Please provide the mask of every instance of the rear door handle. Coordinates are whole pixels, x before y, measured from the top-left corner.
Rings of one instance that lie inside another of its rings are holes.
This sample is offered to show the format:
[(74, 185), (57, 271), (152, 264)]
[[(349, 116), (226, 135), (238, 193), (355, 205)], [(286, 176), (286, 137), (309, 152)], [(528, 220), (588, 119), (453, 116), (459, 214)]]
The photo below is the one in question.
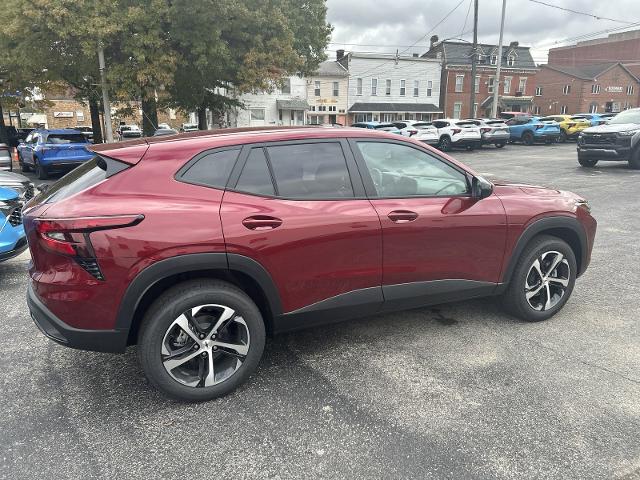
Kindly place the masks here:
[(397, 210), (389, 213), (388, 218), (395, 223), (405, 223), (413, 221), (417, 219), (419, 215), (415, 212), (406, 210)]
[(283, 223), (281, 219), (274, 217), (268, 216), (258, 215), (256, 216), (252, 216), (244, 219), (242, 223), (247, 229), (254, 230), (269, 230), (274, 229), (278, 227)]

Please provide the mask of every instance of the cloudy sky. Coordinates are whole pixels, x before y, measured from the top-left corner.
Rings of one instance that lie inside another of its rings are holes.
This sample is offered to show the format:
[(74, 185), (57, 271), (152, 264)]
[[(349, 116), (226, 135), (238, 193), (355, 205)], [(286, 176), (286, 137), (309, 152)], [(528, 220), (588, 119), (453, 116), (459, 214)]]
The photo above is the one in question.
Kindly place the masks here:
[[(423, 53), (428, 47), (430, 37), (435, 33), (440, 39), (456, 37), (472, 41), (473, 0), (328, 0), (328, 20), (334, 27), (329, 54), (340, 48), (347, 50), (396, 52), (406, 50), (407, 54), (415, 52)], [(507, 0), (504, 40), (503, 45), (516, 40), (522, 45), (531, 46), (534, 59), (539, 63), (545, 63), (547, 50), (551, 47), (575, 43), (578, 36), (592, 34), (606, 30), (640, 29), (640, 0), (539, 0), (544, 3), (607, 18), (597, 18), (565, 11), (528, 0)], [(502, 0), (479, 0), (479, 24), (478, 33), (480, 42), (497, 43), (499, 37), (500, 17)], [(444, 17), (457, 6), (455, 10), (442, 22)], [(415, 47), (408, 48), (420, 39)], [(597, 36), (607, 36), (607, 32)]]

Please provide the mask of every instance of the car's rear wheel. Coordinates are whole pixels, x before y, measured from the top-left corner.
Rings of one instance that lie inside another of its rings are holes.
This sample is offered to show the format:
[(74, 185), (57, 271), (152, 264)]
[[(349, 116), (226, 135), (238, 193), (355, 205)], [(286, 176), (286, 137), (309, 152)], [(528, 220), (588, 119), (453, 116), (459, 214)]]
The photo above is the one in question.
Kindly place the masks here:
[(450, 138), (448, 136), (445, 136), (441, 137), (439, 142), (438, 144), (438, 148), (442, 151), (446, 152), (450, 151), (452, 147), (452, 143)]
[(598, 162), (598, 160), (580, 158), (579, 157), (578, 161), (581, 166), (588, 168), (592, 168), (596, 166)]
[(494, 144), (496, 148), (503, 148), (506, 144), (506, 142), (497, 142)]
[(558, 141), (560, 143), (564, 143), (566, 142), (568, 137), (565, 131), (561, 129), (560, 134)]
[(138, 339), (138, 353), (140, 362), (147, 377), (151, 383), (169, 397), (185, 401), (206, 401), (225, 395), (244, 383), (257, 366), (263, 351), (265, 340), (265, 327), (260, 311), (252, 300), (243, 292), (234, 286), (225, 282), (202, 279), (184, 282), (167, 291), (146, 312)]
[(503, 297), (504, 306), (507, 311), (518, 318), (532, 322), (545, 320), (556, 314), (565, 304), (571, 295), (575, 282), (577, 271), (577, 266), (575, 256), (569, 245), (559, 238), (545, 235), (538, 236), (524, 249), (514, 271), (508, 287)]
[(534, 141), (534, 137), (532, 133), (530, 132), (524, 132), (522, 136), (522, 140), (525, 145), (533, 145)]
[(47, 180), (49, 176), (47, 171), (46, 168), (41, 165), (37, 158), (34, 158), (34, 168), (36, 176), (41, 180)]

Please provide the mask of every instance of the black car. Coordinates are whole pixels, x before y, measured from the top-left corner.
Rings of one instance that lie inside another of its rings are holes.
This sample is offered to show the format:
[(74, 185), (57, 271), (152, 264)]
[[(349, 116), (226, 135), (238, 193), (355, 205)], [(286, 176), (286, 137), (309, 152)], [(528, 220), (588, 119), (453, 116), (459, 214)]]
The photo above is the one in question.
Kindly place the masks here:
[(628, 161), (631, 168), (640, 169), (640, 107), (621, 112), (611, 119), (607, 124), (590, 127), (582, 131), (578, 137), (577, 150), (579, 164), (585, 167), (594, 167), (600, 160), (613, 161)]

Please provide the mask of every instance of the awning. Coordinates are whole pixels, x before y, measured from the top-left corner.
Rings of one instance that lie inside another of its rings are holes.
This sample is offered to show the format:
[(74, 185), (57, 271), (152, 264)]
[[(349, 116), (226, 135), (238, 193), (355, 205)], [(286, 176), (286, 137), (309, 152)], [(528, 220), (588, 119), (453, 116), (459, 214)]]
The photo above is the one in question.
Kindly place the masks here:
[[(524, 106), (528, 106), (532, 104), (534, 96), (499, 96), (498, 105), (503, 108), (507, 106), (519, 105)], [(485, 108), (493, 104), (493, 96), (489, 96), (481, 103), (481, 107)]]
[(288, 110), (309, 110), (309, 105), (306, 100), (302, 99), (291, 99), (289, 100), (276, 100), (277, 109)]
[(354, 103), (349, 109), (349, 113), (385, 112), (402, 113), (444, 113), (436, 105), (429, 103), (388, 103), (384, 102), (374, 103), (367, 103), (361, 102), (359, 103)]

